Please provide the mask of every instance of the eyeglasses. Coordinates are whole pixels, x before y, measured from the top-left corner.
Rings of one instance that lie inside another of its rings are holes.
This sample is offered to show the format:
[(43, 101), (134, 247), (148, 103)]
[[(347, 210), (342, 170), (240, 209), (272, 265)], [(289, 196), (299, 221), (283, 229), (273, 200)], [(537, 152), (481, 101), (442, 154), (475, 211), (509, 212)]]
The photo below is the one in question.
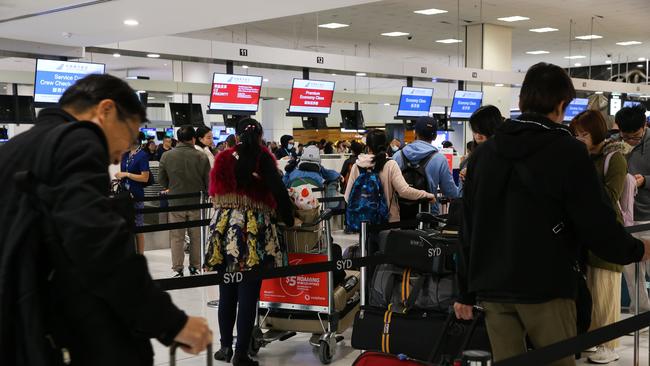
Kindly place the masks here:
[(621, 134), (621, 139), (627, 142), (639, 142), (643, 139), (645, 132), (643, 130), (641, 136), (638, 136), (638, 132), (633, 135), (629, 135), (622, 133)]

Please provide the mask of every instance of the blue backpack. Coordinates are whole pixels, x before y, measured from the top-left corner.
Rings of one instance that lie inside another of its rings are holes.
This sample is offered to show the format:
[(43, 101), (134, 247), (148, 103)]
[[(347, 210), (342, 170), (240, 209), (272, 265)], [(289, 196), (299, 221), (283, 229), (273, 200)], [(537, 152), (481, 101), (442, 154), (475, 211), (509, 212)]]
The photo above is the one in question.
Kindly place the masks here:
[(366, 221), (372, 224), (384, 224), (388, 222), (389, 210), (384, 196), (383, 187), (379, 177), (379, 174), (371, 169), (360, 170), (360, 174), (354, 182), (348, 198), (348, 203), (346, 211), (346, 225), (348, 230), (354, 232), (359, 232), (361, 227), (361, 222)]

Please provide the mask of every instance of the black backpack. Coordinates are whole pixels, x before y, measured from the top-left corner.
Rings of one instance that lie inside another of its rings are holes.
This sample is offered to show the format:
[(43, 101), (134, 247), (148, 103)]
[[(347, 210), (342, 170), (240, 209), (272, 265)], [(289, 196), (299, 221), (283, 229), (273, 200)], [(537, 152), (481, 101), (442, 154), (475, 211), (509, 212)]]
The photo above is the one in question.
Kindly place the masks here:
[[(422, 190), (429, 192), (430, 191), (428, 178), (426, 172), (426, 167), (436, 152), (434, 151), (422, 159), (418, 163), (414, 163), (407, 159), (402, 149), (401, 153), (404, 163), (404, 167), (402, 170), (402, 174), (409, 186), (415, 189)], [(419, 211), (419, 202), (399, 197), (400, 217), (403, 220), (415, 219), (415, 217)]]

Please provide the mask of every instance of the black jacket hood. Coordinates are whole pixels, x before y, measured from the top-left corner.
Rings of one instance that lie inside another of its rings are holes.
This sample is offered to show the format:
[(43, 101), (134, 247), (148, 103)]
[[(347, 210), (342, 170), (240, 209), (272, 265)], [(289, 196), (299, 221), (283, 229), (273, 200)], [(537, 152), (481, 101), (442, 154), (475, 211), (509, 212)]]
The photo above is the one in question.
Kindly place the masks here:
[(567, 126), (555, 123), (543, 115), (531, 113), (526, 113), (521, 115), (516, 119), (510, 119), (503, 123), (498, 127), (494, 137), (494, 141), (498, 154), (509, 160), (522, 160), (534, 154), (549, 144), (553, 143), (557, 139), (558, 135), (563, 136), (572, 136), (571, 132)]

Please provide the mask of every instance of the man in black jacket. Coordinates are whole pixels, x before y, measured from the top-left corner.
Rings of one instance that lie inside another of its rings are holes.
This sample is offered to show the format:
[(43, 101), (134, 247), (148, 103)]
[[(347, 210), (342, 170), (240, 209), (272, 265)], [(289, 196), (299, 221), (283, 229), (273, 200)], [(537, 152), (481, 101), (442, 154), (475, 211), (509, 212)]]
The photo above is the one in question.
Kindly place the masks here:
[[(169, 295), (157, 287), (150, 276), (145, 258), (135, 253), (132, 203), (125, 205), (126, 209), (116, 210), (117, 204), (108, 198), (109, 184), (108, 164), (119, 162), (121, 156), (137, 138), (140, 123), (145, 120), (145, 113), (134, 91), (123, 81), (110, 75), (90, 75), (71, 86), (60, 99), (60, 107), (41, 110), (35, 127), (11, 140), (0, 148), (0, 264), (0, 362), (4, 365), (42, 365), (63, 360), (75, 365), (153, 365), (153, 353), (149, 338), (155, 338), (167, 345), (174, 341), (184, 344), (186, 351), (197, 354), (213, 340), (205, 319), (187, 316), (172, 303)], [(36, 212), (42, 212), (30, 231), (19, 229)], [(23, 171), (31, 171), (35, 176), (17, 185), (15, 180)], [(25, 287), (30, 283), (40, 284), (37, 300)], [(66, 125), (55, 144), (48, 137), (61, 130)], [(43, 155), (41, 149), (54, 148), (51, 154)], [(31, 205), (26, 202), (25, 197), (32, 197)], [(24, 186), (35, 186), (31, 191)]]
[[(616, 216), (603, 190), (587, 151), (562, 123), (565, 109), (576, 94), (569, 76), (558, 66), (541, 63), (531, 67), (526, 76), (520, 94), (520, 108), (523, 113), (517, 120), (509, 120), (499, 127), (494, 137), (477, 148), (468, 164), (465, 186), (463, 240), (465, 261), (467, 265), (466, 278), (461, 280), (462, 294), (460, 302), (454, 305), (457, 317), (467, 319), (472, 317), (471, 306), (479, 301), (485, 309), (486, 323), (495, 362), (526, 352), (524, 337), (527, 333), (535, 348), (540, 348), (576, 335), (576, 296), (579, 276), (574, 269), (582, 251), (588, 249), (607, 260), (619, 264), (626, 264), (647, 258), (650, 253), (650, 242), (642, 242), (630, 236), (616, 220)], [(575, 365), (573, 356), (552, 365)]]

